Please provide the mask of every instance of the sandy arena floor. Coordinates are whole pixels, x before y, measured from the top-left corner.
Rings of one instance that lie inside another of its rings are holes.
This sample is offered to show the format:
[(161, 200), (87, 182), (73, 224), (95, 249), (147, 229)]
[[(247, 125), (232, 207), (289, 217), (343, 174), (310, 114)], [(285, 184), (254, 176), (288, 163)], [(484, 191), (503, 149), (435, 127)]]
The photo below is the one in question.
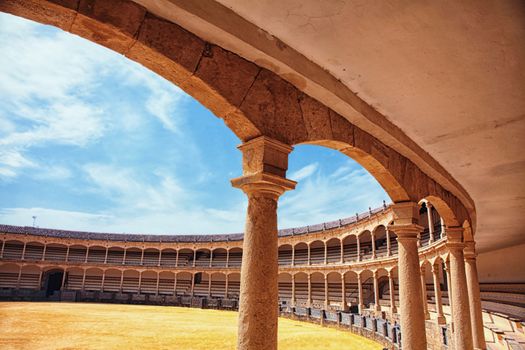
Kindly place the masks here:
[[(170, 307), (125, 305), (66, 303), (42, 303), (0, 302), (0, 349), (32, 350), (59, 349), (128, 349), (227, 350), (235, 349), (237, 312)], [(324, 349), (329, 350), (378, 350), (382, 347), (374, 342), (351, 333), (286, 319), (279, 319), (279, 350), (299, 349), (304, 350)]]

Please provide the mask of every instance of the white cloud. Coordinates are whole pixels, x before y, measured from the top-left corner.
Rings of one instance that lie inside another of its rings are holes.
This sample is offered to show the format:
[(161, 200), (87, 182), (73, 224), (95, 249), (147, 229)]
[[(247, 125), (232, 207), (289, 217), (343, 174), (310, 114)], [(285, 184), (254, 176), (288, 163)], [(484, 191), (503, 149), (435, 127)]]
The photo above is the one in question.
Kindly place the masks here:
[(300, 181), (305, 179), (315, 173), (318, 169), (319, 164), (317, 163), (312, 163), (296, 171), (289, 175), (289, 178), (294, 180), (295, 181)]

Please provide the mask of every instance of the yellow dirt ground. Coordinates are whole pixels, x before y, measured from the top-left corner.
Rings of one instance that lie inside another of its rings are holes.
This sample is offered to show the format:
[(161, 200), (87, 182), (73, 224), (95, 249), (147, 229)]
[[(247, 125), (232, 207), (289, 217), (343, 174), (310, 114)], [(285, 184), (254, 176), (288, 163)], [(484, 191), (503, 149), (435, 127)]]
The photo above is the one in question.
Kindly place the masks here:
[[(237, 322), (236, 312), (171, 307), (125, 305), (67, 303), (43, 303), (1, 302), (0, 307), (0, 349), (32, 350), (59, 349), (141, 349), (214, 350), (235, 349)], [(304, 350), (324, 349), (329, 350), (379, 350), (381, 346), (369, 340), (351, 333), (286, 319), (279, 319), (279, 350), (299, 349)]]

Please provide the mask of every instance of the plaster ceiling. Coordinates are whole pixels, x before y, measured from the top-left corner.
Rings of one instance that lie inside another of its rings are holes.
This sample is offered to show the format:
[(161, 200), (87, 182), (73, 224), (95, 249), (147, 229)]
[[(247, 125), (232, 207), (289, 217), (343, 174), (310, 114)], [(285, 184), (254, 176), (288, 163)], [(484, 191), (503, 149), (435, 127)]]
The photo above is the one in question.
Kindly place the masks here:
[[(473, 201), (477, 212), (476, 239), (481, 252), (525, 241), (525, 92), (525, 3), (520, 0), (480, 1), (429, 1), (264, 0), (208, 0), (200, 2), (191, 9), (181, 0), (137, 0), (155, 13), (180, 24), (207, 40), (217, 43), (253, 61), (266, 63), (267, 67), (283, 75), (289, 70), (298, 71), (308, 80), (305, 90), (376, 136), (381, 134), (349, 108), (345, 111), (342, 103), (326, 91), (318, 88), (326, 72), (377, 110), (421, 148), (418, 157), (424, 158), (426, 153), (441, 166), (462, 186)], [(275, 50), (266, 48), (261, 35), (286, 44), (296, 55), (292, 57), (287, 49)], [(259, 32), (249, 37), (246, 25), (238, 17), (258, 28)], [(390, 135), (377, 136), (390, 146), (398, 142)], [(410, 158), (415, 147), (395, 146)], [(320, 73), (310, 69), (304, 59), (326, 71)], [(433, 169), (421, 167), (428, 173)]]

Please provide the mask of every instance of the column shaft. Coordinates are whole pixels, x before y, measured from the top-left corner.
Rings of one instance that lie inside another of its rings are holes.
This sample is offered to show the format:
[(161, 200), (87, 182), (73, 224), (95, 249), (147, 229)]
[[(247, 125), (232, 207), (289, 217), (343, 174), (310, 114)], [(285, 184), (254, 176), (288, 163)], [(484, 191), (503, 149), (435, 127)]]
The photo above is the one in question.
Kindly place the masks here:
[(379, 298), (379, 293), (378, 282), (377, 271), (374, 271), (373, 273), (374, 293), (374, 297), (375, 311), (381, 311), (381, 308)]
[(389, 280), (389, 284), (390, 300), (391, 316), (392, 318), (393, 314), (397, 312), (397, 310), (395, 302), (395, 297), (394, 282), (393, 278), (392, 273), (390, 270), (388, 274)]
[(471, 324), (473, 336), (473, 345), (475, 350), (486, 350), (486, 342), (484, 337), (483, 320), (482, 315), (480, 291), (479, 284), (476, 261), (476, 256), (474, 242), (467, 242), (467, 245), (465, 249), (465, 265), (467, 285), (470, 307)]
[(430, 319), (430, 314), (428, 310), (428, 300), (427, 296), (426, 277), (426, 270), (424, 266), (422, 266), (420, 271), (421, 285), (422, 293), (423, 309), (425, 316), (426, 320)]
[(362, 315), (364, 311), (363, 289), (362, 286), (362, 278), (361, 274), (358, 274), (358, 303), (359, 301), (358, 307), (358, 311), (360, 315)]
[(442, 296), (440, 283), (439, 274), (441, 267), (440, 263), (435, 263), (432, 267), (433, 281), (436, 307), (437, 317), (437, 324), (445, 324), (446, 322), (443, 312), (442, 301)]

